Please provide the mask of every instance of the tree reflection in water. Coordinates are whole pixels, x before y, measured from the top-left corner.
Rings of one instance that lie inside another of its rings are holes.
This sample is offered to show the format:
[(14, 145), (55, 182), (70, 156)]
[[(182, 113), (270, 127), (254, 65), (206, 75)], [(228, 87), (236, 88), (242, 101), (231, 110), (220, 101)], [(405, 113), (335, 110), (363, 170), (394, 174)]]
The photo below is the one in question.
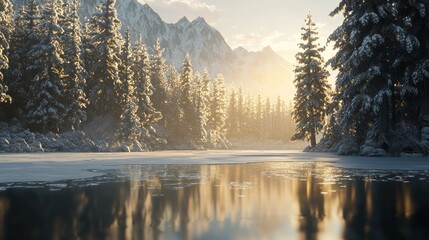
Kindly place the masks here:
[(67, 183), (68, 187), (53, 192), (48, 185), (36, 188), (10, 188), (0, 192), (0, 239), (428, 239), (429, 184), (424, 173), (415, 174), (386, 172), (370, 173), (333, 168), (324, 164), (272, 163), (256, 164), (195, 166), (132, 166), (110, 175), (127, 175), (127, 181), (109, 181), (93, 186), (83, 186), (71, 181)]

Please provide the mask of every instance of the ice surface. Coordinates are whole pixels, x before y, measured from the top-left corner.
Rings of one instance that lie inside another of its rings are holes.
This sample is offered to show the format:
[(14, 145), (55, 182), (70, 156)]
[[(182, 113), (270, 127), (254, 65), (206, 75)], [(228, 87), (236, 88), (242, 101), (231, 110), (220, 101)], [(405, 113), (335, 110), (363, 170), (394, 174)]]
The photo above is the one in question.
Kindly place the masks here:
[[(124, 181), (131, 170), (125, 170), (132, 166), (145, 166), (149, 168), (154, 165), (199, 165), (236, 164), (267, 162), (288, 162), (293, 163), (294, 168), (285, 168), (280, 166), (274, 171), (264, 171), (260, 173), (273, 177), (279, 177), (297, 180), (303, 179), (298, 170), (309, 163), (319, 164), (321, 169), (328, 165), (349, 169), (364, 169), (371, 179), (385, 179), (387, 174), (377, 170), (409, 170), (409, 174), (400, 178), (405, 181), (415, 175), (414, 170), (429, 172), (429, 157), (421, 157), (381, 158), (339, 156), (331, 154), (319, 153), (303, 153), (299, 151), (164, 151), (160, 152), (136, 153), (52, 153), (30, 154), (0, 154), (0, 183), (25, 182), (51, 182), (74, 179), (82, 179), (84, 185), (84, 179), (97, 177), (106, 182), (105, 171), (125, 169), (113, 179), (106, 180)], [(199, 175), (197, 170), (177, 176), (167, 172), (158, 174), (165, 180), (181, 178), (203, 182), (209, 180)], [(346, 173), (340, 171), (334, 179), (324, 179), (328, 182), (351, 179), (350, 176), (354, 176), (353, 170)], [(150, 179), (149, 176), (142, 176), (146, 179)]]

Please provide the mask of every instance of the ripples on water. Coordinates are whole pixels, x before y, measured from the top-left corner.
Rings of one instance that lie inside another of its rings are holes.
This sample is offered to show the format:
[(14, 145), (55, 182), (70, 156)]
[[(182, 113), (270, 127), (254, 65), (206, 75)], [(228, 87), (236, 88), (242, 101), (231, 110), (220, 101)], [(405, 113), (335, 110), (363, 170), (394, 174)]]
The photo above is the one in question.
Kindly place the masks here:
[(183, 166), (131, 166), (117, 171), (107, 172), (104, 176), (95, 178), (51, 183), (41, 182), (13, 183), (0, 185), (0, 240), (5, 239), (330, 239), (429, 239), (429, 173), (424, 171), (377, 171), (349, 170), (332, 167), (324, 163), (260, 163), (262, 164)]

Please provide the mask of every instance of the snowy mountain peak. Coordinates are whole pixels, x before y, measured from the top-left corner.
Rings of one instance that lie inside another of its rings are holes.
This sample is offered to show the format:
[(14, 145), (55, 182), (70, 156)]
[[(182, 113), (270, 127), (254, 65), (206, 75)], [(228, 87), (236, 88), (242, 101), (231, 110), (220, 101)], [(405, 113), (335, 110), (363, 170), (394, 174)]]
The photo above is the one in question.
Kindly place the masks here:
[(187, 27), (190, 23), (190, 21), (186, 18), (188, 17), (183, 16), (185, 17), (183, 17), (174, 25), (182, 27)]
[(262, 52), (270, 54), (276, 54), (273, 49), (269, 46), (266, 46), (266, 47), (262, 49)]
[(198, 17), (191, 23), (196, 24), (203, 24), (208, 25), (203, 17)]
[(137, 0), (127, 0), (133, 3), (137, 4), (137, 6), (143, 6), (141, 7), (143, 10), (145, 15), (148, 16), (154, 16), (152, 17), (157, 18), (161, 19), (158, 13), (157, 13), (147, 4), (142, 5), (137, 2), (135, 1)]
[(241, 55), (244, 55), (249, 53), (250, 52), (246, 49), (240, 46), (234, 49), (234, 53)]

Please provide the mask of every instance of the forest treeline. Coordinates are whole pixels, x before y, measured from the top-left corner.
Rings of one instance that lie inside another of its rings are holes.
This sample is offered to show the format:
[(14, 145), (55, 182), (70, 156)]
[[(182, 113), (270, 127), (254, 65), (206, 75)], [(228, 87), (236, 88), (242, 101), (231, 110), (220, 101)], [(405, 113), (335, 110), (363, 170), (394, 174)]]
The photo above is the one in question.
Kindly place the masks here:
[(292, 131), (290, 111), (280, 98), (272, 105), (269, 98), (262, 100), (261, 96), (243, 96), (243, 90), (226, 86), (223, 77), (219, 75), (212, 79), (206, 71), (201, 74), (193, 70), (191, 61), (188, 57), (184, 59), (183, 66), (179, 69), (167, 65), (163, 55), (164, 51), (160, 42), (148, 49), (142, 41), (132, 42), (129, 31), (121, 34), (121, 23), (117, 15), (114, 0), (105, 0), (97, 9), (96, 14), (82, 22), (78, 15), (79, 4), (77, 0), (64, 1), (60, 0), (44, 1), (41, 5), (35, 0), (29, 0), (27, 4), (19, 7), (19, 12), (14, 12), (11, 0), (0, 1), (0, 103), (0, 118), (4, 121), (18, 119), (20, 123), (32, 131), (44, 133), (74, 131), (84, 129), (88, 125), (92, 127), (104, 119), (112, 120), (113, 124), (109, 130), (113, 136), (113, 142), (131, 142), (137, 140), (149, 146), (158, 147), (167, 140), (169, 146), (189, 146), (200, 148), (229, 147), (228, 138), (258, 138), (288, 141)]

